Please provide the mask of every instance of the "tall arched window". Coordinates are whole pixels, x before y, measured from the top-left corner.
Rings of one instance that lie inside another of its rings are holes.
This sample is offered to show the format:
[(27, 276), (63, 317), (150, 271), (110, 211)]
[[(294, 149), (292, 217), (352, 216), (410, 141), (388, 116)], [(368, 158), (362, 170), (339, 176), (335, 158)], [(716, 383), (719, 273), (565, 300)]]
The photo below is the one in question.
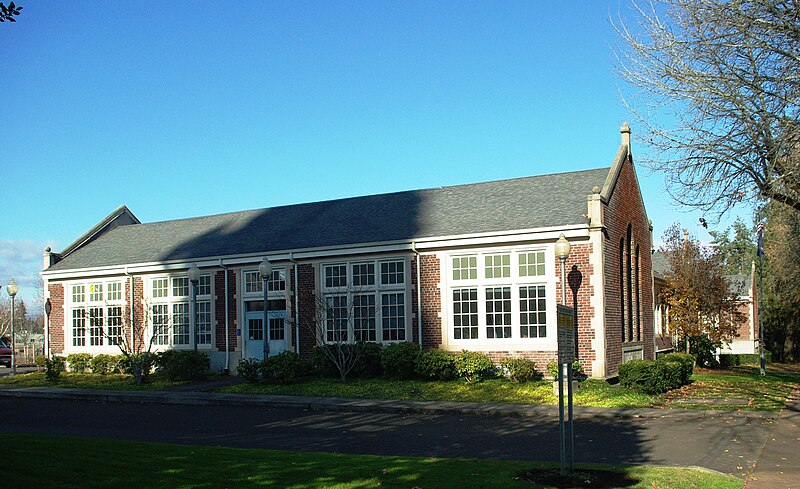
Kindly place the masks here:
[(627, 237), (625, 245), (625, 269), (626, 273), (625, 277), (627, 320), (627, 337), (628, 341), (634, 341), (634, 320), (633, 315), (634, 311), (633, 302), (633, 287), (632, 264), (632, 252), (631, 248), (632, 238), (632, 227), (629, 223), (627, 231)]
[(625, 288), (625, 239), (621, 237), (619, 252), (619, 289), (620, 311), (621, 340), (622, 342), (626, 342), (626, 314), (625, 299), (626, 295)]
[(641, 301), (640, 276), (640, 253), (639, 246), (636, 244), (635, 253), (635, 291), (636, 311), (635, 315), (636, 331), (636, 341), (641, 341), (642, 337), (641, 332), (641, 310), (642, 312)]

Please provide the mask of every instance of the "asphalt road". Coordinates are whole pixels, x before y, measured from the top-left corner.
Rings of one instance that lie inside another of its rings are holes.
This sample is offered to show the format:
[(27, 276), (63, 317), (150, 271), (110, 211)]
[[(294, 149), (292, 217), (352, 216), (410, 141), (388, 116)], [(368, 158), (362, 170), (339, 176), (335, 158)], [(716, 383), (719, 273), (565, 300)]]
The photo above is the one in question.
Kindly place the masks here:
[[(208, 406), (114, 403), (54, 399), (0, 398), (0, 412), (4, 414), (0, 432), (85, 436), (186, 444), (385, 455), (559, 461), (558, 420), (551, 417), (533, 418), (491, 416), (358, 413), (299, 410), (253, 406)], [(741, 414), (699, 414), (650, 418), (617, 418), (581, 416), (578, 410), (574, 427), (575, 463), (595, 463), (699, 466), (742, 477), (753, 467), (771, 429), (771, 418)]]

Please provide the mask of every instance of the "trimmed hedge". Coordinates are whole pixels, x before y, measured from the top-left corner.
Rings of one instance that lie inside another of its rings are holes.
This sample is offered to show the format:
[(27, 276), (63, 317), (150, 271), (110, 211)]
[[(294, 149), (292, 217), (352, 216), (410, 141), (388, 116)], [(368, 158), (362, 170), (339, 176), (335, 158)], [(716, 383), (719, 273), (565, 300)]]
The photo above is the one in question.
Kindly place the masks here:
[(426, 350), (421, 353), (418, 359), (415, 369), (416, 374), (428, 380), (450, 380), (456, 377), (455, 363), (455, 359), (453, 355), (446, 351), (435, 347), (434, 349)]
[(277, 355), (268, 358), (259, 363), (258, 370), (266, 383), (288, 383), (296, 380), (306, 374), (308, 370), (305, 363), (298, 354), (291, 351), (285, 351)]
[[(719, 360), (720, 366), (724, 368), (746, 364), (751, 364), (760, 365), (760, 354), (719, 354)], [(765, 363), (771, 363), (772, 360), (770, 351), (765, 350)]]
[(203, 379), (207, 376), (210, 369), (210, 357), (207, 353), (191, 350), (167, 350), (157, 355), (156, 359), (157, 373), (162, 376), (171, 381), (186, 381), (199, 380)]
[(115, 356), (104, 354), (97, 354), (90, 361), (90, 367), (93, 373), (105, 375), (115, 371), (119, 359)]
[(87, 353), (74, 353), (68, 355), (66, 359), (68, 366), (70, 372), (77, 373), (82, 373), (90, 367), (90, 363), (92, 359), (92, 355)]
[(681, 365), (681, 385), (687, 385), (690, 381), (693, 371), (695, 360), (694, 355), (683, 353), (670, 353), (659, 358), (657, 361), (662, 362), (675, 362)]
[[(344, 356), (359, 355), (359, 357), (348, 374), (348, 378), (357, 377), (376, 377), (382, 375), (381, 358), (383, 347), (377, 343), (362, 342), (354, 344), (329, 344), (317, 346), (312, 350), (310, 361), (312, 372), (324, 377), (340, 377), (339, 371), (330, 357), (339, 358), (339, 348)], [(344, 351), (360, 349), (360, 352), (354, 351)]]
[(420, 350), (418, 345), (408, 342), (401, 342), (388, 345), (382, 349), (381, 356), (381, 362), (384, 372), (387, 377), (399, 379), (409, 379), (414, 376), (416, 364), (420, 355)]
[(678, 361), (633, 360), (619, 365), (619, 375), (620, 385), (636, 391), (651, 395), (663, 393), (681, 386), (684, 375), (684, 366)]

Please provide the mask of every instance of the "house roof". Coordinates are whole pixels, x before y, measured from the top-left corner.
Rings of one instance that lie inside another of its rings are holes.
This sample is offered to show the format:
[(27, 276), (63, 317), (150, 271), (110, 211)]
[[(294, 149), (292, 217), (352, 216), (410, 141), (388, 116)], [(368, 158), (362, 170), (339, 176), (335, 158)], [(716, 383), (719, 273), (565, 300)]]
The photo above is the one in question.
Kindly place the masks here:
[(78, 248), (46, 270), (53, 271), (237, 255), (397, 241), (586, 224), (587, 198), (593, 187), (603, 185), (609, 173), (609, 168), (598, 169), (359, 197), (293, 205), (153, 223), (134, 223), (115, 227)]

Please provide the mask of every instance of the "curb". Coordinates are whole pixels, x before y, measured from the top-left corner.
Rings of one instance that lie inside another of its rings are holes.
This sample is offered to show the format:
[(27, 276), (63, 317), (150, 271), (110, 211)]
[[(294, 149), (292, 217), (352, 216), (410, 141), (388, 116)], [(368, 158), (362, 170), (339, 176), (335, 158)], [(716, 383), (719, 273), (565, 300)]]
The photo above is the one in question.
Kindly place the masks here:
[[(139, 403), (207, 406), (262, 406), (266, 408), (327, 411), (373, 412), (407, 414), (450, 415), (465, 415), (559, 419), (558, 406), (474, 403), (470, 402), (418, 401), (383, 400), (290, 396), (286, 395), (260, 395), (215, 393), (191, 391), (110, 391), (81, 389), (25, 387), (0, 387), (0, 397), (79, 400), (109, 403)], [(667, 417), (686, 420), (745, 415), (752, 418), (768, 419), (777, 418), (780, 413), (753, 411), (690, 410), (642, 408), (604, 408), (576, 406), (572, 409), (575, 420), (594, 418), (614, 419), (625, 418), (643, 418), (650, 419)]]

